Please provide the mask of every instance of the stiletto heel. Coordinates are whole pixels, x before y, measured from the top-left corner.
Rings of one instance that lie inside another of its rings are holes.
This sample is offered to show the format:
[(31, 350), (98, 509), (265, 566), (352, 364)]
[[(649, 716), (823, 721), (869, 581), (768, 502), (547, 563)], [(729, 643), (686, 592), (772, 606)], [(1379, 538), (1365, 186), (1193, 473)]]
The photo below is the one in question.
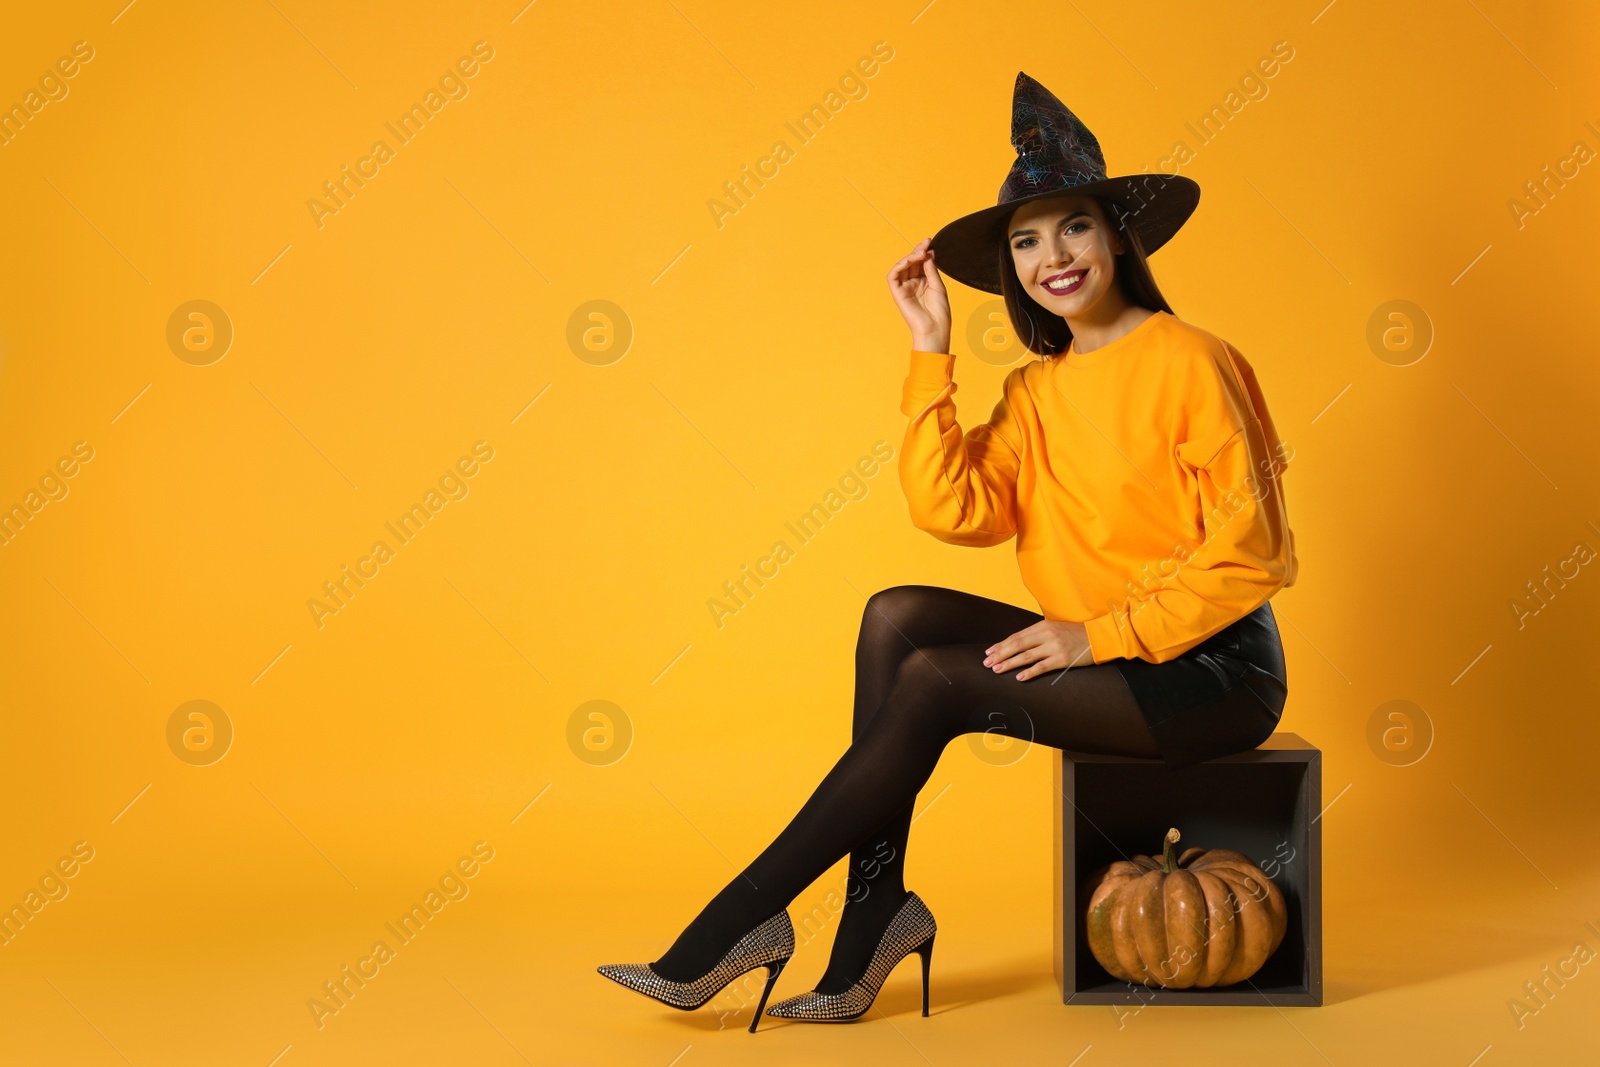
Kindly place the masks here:
[(753, 1033), (776, 979), (795, 951), (794, 930), (787, 911), (783, 910), (763, 922), (740, 939), (706, 974), (688, 981), (676, 981), (662, 977), (647, 964), (619, 964), (598, 966), (597, 972), (626, 987), (682, 1010), (694, 1010), (704, 1005), (734, 979), (758, 967), (766, 966), (769, 975), (749, 1031)]
[(769, 996), (776, 980), (788, 961), (787, 957), (768, 965), (769, 974), (759, 1002), (752, 1019), (749, 1029), (749, 1033), (754, 1033), (761, 1018)]
[(914, 892), (908, 894), (876, 945), (864, 974), (842, 993), (824, 994), (814, 990), (782, 1001), (767, 1009), (767, 1014), (782, 1018), (819, 1022), (846, 1022), (861, 1018), (871, 1006), (888, 975), (898, 963), (914, 951), (922, 956), (923, 986), (923, 1015), (928, 1016), (928, 993), (932, 946), (937, 927), (934, 918), (922, 900)]
[(925, 943), (917, 948), (917, 952), (921, 955), (923, 986), (922, 1017), (929, 1017), (929, 978), (934, 936), (930, 935)]

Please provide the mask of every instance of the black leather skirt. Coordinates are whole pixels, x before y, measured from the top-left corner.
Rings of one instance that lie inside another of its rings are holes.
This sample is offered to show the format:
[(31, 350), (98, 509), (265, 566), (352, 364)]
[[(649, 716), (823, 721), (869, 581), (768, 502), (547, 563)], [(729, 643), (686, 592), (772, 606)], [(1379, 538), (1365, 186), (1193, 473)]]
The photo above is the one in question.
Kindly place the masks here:
[(1267, 601), (1255, 610), (1174, 659), (1159, 664), (1140, 659), (1114, 660), (1139, 704), (1168, 769), (1174, 770), (1202, 761), (1255, 748), (1276, 730), (1286, 700), (1287, 686), (1283, 652), (1276, 621)]

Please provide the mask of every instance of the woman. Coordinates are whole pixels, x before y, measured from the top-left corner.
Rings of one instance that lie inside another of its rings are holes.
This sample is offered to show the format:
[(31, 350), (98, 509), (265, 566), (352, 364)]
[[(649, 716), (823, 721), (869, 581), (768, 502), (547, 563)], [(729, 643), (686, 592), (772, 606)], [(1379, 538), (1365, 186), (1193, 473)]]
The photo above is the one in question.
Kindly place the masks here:
[[(769, 973), (751, 1031), (795, 943), (786, 905), (848, 851), (851, 855), (847, 900), (826, 973), (814, 990), (773, 1005), (767, 1014), (806, 1021), (843, 1021), (864, 1015), (893, 965), (915, 951), (922, 959), (924, 1016), (935, 921), (923, 901), (903, 888), (903, 864), (914, 800), (951, 739), (996, 728), (1054, 748), (1162, 759), (1170, 770), (1260, 745), (1276, 727), (1288, 692), (1281, 646), (1268, 598), (1298, 571), (1278, 475), (1287, 461), (1250, 365), (1231, 345), (1174, 317), (1144, 259), (1174, 234), (1199, 202), (1194, 182), (1166, 175), (1107, 178), (1097, 140), (1048, 90), (1019, 72), (1014, 95), (1012, 140), (1019, 153), (995, 206), (957, 219), (896, 264), (887, 281), (914, 343), (900, 410), (910, 418), (899, 469), (914, 525), (951, 544), (993, 547), (1015, 536), (1022, 577), (1044, 614), (970, 594), (931, 586), (897, 586), (870, 597), (858, 641), (853, 743), (780, 835), (700, 912), (662, 958), (650, 964), (602, 966), (605, 976), (678, 1008), (697, 1008), (738, 975), (764, 965)], [(951, 315), (938, 267), (969, 286), (1002, 294), (1016, 335), (1041, 358), (1012, 369), (989, 421), (964, 434), (955, 418)]]

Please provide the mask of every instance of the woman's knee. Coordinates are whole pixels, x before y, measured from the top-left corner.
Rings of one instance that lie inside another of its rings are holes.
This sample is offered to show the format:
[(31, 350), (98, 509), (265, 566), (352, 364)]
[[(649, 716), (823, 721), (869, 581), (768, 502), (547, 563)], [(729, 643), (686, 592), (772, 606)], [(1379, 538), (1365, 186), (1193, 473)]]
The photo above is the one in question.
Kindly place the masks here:
[(864, 657), (871, 657), (872, 661), (882, 663), (885, 656), (891, 656), (897, 651), (903, 653), (916, 646), (904, 634), (915, 611), (914, 596), (904, 587), (893, 587), (871, 594), (863, 611), (857, 647), (858, 665)]
[(908, 650), (918, 647), (921, 639), (917, 635), (926, 629), (929, 621), (949, 614), (947, 600), (955, 591), (940, 587), (924, 585), (901, 585), (883, 589), (870, 596), (863, 611), (859, 648), (877, 648), (885, 645)]
[(879, 628), (903, 629), (905, 623), (915, 616), (923, 587), (910, 585), (903, 585), (883, 589), (870, 596), (863, 611), (862, 628), (863, 633)]

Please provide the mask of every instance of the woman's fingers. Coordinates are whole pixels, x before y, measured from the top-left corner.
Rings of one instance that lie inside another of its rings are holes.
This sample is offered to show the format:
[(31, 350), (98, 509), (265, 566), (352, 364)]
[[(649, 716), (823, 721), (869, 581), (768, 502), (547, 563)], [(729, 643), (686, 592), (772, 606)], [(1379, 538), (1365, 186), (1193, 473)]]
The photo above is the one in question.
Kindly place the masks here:
[[(893, 299), (914, 335), (934, 337), (948, 333), (949, 319), (947, 296), (934, 264), (930, 238), (924, 238), (890, 270), (887, 279)], [(947, 340), (924, 342), (941, 351), (949, 345)]]
[(1023, 647), (1015, 642), (1019, 634), (1013, 634), (987, 649), (983, 665), (992, 667), (1001, 659), (1012, 654), (1018, 648)]
[(914, 287), (919, 281), (924, 281), (925, 277), (920, 266), (914, 264), (908, 259), (904, 260), (893, 269), (888, 276), (890, 284), (895, 287), (905, 289)]
[(1045, 619), (990, 646), (983, 662), (997, 673), (1003, 673), (1020, 667), (1027, 668), (1017, 675), (1018, 680), (1026, 680), (1044, 673), (1083, 662), (1090, 662), (1085, 653), (1069, 664), (1067, 660), (1068, 644), (1062, 637), (1060, 624)]
[(930, 311), (948, 328), (950, 317), (948, 296), (931, 254), (925, 262), (925, 291), (933, 296)]
[(1048, 631), (1046, 620), (1041, 621), (1011, 635), (986, 650), (985, 665), (991, 665), (1001, 657), (1009, 656), (1021, 649), (1038, 645)]
[(891, 279), (905, 272), (912, 264), (921, 264), (927, 255), (932, 254), (927, 252), (927, 247), (931, 240), (930, 238), (925, 238), (906, 256), (896, 264), (888, 274)]
[(1017, 668), (1026, 666), (1055, 655), (1054, 651), (1042, 645), (1036, 645), (1022, 650), (1004, 660), (994, 664), (993, 669), (996, 673), (1005, 673)]
[(891, 295), (903, 311), (924, 312), (922, 298), (922, 294), (925, 290), (925, 284), (921, 279), (913, 276), (890, 279)]
[(1062, 656), (1053, 654), (1046, 657), (1024, 670), (1018, 673), (1017, 680), (1024, 681), (1061, 668), (1067, 665)]
[(1002, 673), (1015, 667), (1030, 663), (1049, 652), (1043, 646), (1045, 633), (1034, 626), (1014, 634), (992, 647), (983, 663), (997, 673)]

